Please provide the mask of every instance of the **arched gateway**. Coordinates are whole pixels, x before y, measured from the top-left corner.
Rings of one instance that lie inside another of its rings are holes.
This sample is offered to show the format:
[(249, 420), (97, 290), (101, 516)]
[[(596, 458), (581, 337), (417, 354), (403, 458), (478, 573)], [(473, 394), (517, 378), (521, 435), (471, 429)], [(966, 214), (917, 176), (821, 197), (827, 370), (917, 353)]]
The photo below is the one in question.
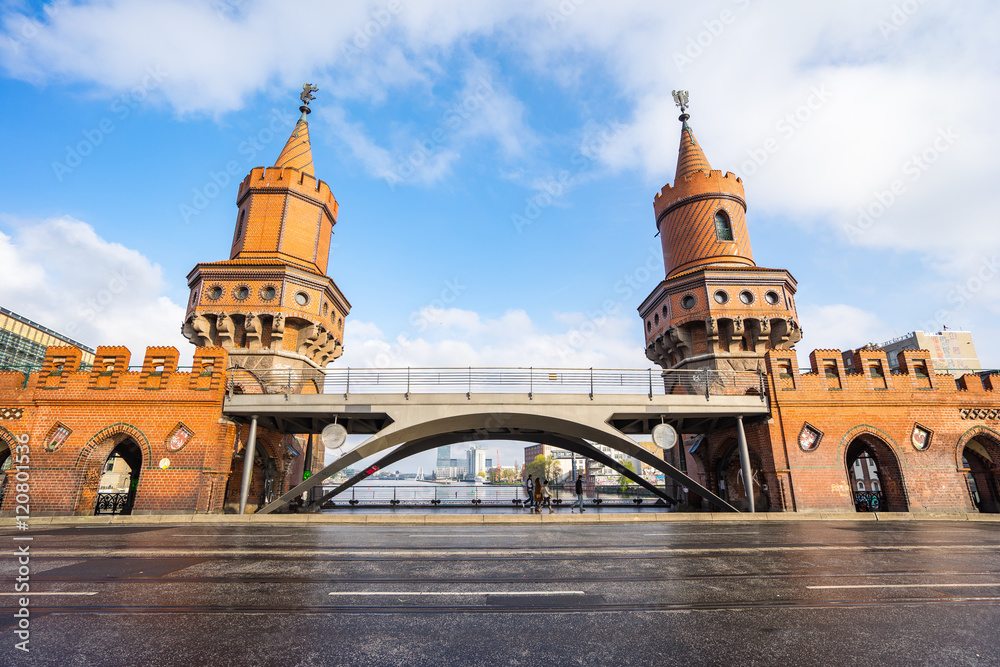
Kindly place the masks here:
[(903, 478), (897, 457), (890, 446), (882, 439), (873, 433), (863, 432), (852, 438), (845, 452), (846, 471), (856, 510), (860, 512), (869, 511), (908, 511), (908, 505)]

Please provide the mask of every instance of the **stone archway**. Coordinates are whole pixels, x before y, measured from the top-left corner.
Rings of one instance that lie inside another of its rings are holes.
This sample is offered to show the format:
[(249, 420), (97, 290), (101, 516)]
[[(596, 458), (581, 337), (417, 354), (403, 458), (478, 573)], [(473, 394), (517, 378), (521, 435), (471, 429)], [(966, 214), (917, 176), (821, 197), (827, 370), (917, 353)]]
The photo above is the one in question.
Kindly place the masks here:
[(8, 479), (8, 472), (12, 466), (13, 460), (12, 456), (17, 444), (15, 437), (11, 432), (0, 426), (0, 507), (2, 509), (7, 490), (12, 481)]
[(982, 513), (1000, 513), (1000, 441), (995, 433), (986, 429), (980, 431), (960, 440), (960, 455), (959, 471), (964, 474), (973, 505)]
[(908, 501), (903, 477), (898, 459), (890, 445), (874, 434), (862, 431), (851, 440), (845, 451), (845, 463), (847, 477), (856, 511), (908, 511)]
[(114, 514), (127, 515), (131, 514), (135, 503), (142, 466), (143, 457), (141, 449), (132, 438), (127, 437), (112, 448), (104, 464), (98, 486), (97, 498), (94, 507), (94, 514)]
[(135, 506), (136, 500), (140, 497), (142, 478), (140, 473), (143, 463), (151, 460), (151, 452), (147, 437), (137, 428), (127, 423), (118, 423), (105, 428), (92, 436), (77, 456), (74, 471), (77, 476), (78, 491), (72, 510), (78, 514), (94, 514), (97, 506), (100, 484), (105, 471), (105, 467), (116, 451), (125, 460), (129, 470), (129, 496), (126, 500), (130, 506), (130, 512)]
[[(253, 466), (247, 500), (247, 508), (261, 508), (282, 493), (287, 470), (287, 462), (279, 455), (281, 434), (258, 429)], [(246, 434), (242, 434), (242, 449), (233, 455), (224, 494), (223, 511), (229, 513), (238, 513), (242, 475), (245, 463), (246, 441)]]
[[(729, 438), (720, 449), (723, 453), (716, 462), (715, 469), (718, 491), (720, 496), (742, 511), (748, 507), (747, 496), (736, 438)], [(753, 480), (752, 485), (756, 512), (765, 512), (770, 510), (770, 501), (767, 482), (760, 456), (756, 452), (753, 447), (748, 445), (751, 473)]]

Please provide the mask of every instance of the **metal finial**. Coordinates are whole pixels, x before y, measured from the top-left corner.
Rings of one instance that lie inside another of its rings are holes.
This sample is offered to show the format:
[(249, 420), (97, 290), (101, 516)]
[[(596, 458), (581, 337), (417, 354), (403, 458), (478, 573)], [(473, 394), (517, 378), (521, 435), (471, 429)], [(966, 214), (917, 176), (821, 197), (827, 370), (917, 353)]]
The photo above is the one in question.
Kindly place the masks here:
[(303, 89), (300, 98), (303, 103), (299, 110), (304, 114), (309, 114), (311, 111), (309, 104), (311, 100), (315, 99), (315, 96), (311, 93), (318, 91), (318, 87), (310, 83), (303, 84)]
[(689, 105), (689, 96), (688, 91), (684, 90), (679, 91), (675, 89), (672, 93), (675, 104), (680, 108), (682, 112), (678, 119), (686, 126), (686, 121), (691, 117), (687, 114), (686, 109)]
[(675, 104), (681, 109), (682, 113), (686, 113), (686, 109), (689, 105), (689, 93), (685, 90), (680, 91), (674, 90), (672, 93)]

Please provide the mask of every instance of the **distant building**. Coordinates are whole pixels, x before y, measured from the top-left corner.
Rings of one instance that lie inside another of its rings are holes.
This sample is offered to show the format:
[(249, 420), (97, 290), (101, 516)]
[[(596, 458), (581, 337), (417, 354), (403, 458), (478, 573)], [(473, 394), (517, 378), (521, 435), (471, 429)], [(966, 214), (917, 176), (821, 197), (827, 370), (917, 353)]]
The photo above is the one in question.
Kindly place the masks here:
[(447, 445), (438, 448), (435, 472), (435, 479), (439, 480), (452, 479), (463, 479), (466, 475), (467, 465), (465, 460), (452, 458), (451, 446)]
[[(926, 333), (922, 331), (915, 331), (887, 342), (875, 348), (886, 353), (891, 371), (899, 370), (898, 353), (904, 350), (928, 350), (931, 354), (930, 358), (935, 371), (941, 373), (949, 373), (957, 377), (976, 371), (982, 370), (972, 339), (971, 333), (967, 331), (958, 331), (947, 330), (937, 333)], [(852, 362), (847, 367), (853, 371), (853, 351), (844, 353), (845, 362), (850, 357)]]
[(480, 445), (471, 446), (467, 451), (466, 478), (475, 479), (481, 472), (485, 476), (488, 467), (487, 462), (487, 451), (484, 446)]
[(0, 307), (0, 367), (10, 368), (15, 367), (41, 367), (44, 360), (47, 347), (69, 345), (77, 347), (81, 350), (81, 365), (86, 366), (92, 365), (95, 357), (95, 350), (9, 310)]

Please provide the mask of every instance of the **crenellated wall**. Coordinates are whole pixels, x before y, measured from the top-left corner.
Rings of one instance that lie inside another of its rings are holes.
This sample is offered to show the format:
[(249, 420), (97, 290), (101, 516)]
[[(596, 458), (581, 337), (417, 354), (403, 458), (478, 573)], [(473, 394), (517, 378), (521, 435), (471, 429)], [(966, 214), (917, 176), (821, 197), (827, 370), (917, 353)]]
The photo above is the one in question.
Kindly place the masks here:
[(795, 351), (768, 351), (766, 361), (772, 416), (768, 423), (751, 427), (766, 433), (775, 465), (774, 476), (785, 481), (789, 509), (854, 511), (853, 490), (848, 483), (846, 451), (856, 439), (869, 446), (884, 467), (898, 471), (904, 507), (889, 508), (915, 512), (974, 511), (961, 452), (972, 438), (983, 441), (982, 448), (1000, 454), (1000, 390), (1000, 376), (992, 375), (983, 380), (972, 374), (955, 381), (953, 376), (935, 373), (927, 350), (906, 350), (899, 354), (900, 372), (889, 373), (888, 359), (882, 351), (855, 352), (855, 366), (864, 372), (846, 373), (840, 350), (820, 350), (810, 353), (810, 372), (800, 373)]
[[(129, 371), (130, 353), (126, 347), (97, 347), (94, 364), (90, 370), (79, 370), (80, 350), (72, 347), (49, 347), (41, 370), (26, 376), (18, 372), (0, 372), (0, 439), (9, 449), (13, 438), (28, 436), (31, 514), (93, 514), (99, 482), (105, 461), (117, 445), (127, 440), (134, 442), (142, 456), (133, 513), (208, 512), (221, 510), (234, 449), (235, 425), (221, 417), (227, 356), (225, 350), (209, 347), (197, 349), (191, 371), (178, 371), (178, 351), (172, 347), (148, 347), (140, 371)], [(1, 509), (10, 511), (15, 494), (7, 493)]]

